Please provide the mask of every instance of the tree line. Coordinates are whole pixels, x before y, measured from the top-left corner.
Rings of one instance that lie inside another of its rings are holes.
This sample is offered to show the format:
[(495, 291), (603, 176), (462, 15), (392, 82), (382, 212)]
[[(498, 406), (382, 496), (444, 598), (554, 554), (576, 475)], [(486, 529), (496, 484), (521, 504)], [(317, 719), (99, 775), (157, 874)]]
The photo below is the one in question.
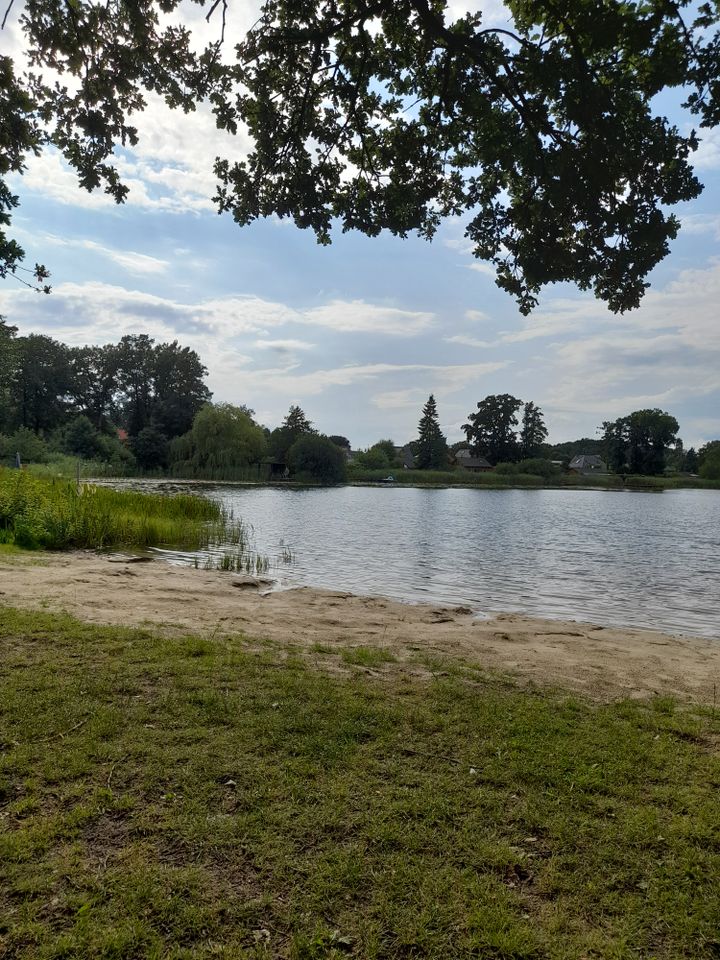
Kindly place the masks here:
[(211, 479), (243, 475), (253, 465), (259, 480), (270, 475), (274, 467), (281, 476), (286, 472), (328, 482), (344, 478), (345, 456), (339, 446), (317, 432), (299, 407), (292, 406), (280, 427), (271, 430), (258, 424), (250, 407), (210, 403), (212, 395), (205, 382), (207, 370), (195, 351), (176, 342), (158, 343), (145, 334), (124, 336), (118, 343), (101, 346), (71, 347), (44, 335), (17, 336), (17, 329), (0, 319), (0, 460), (20, 456), (21, 461), (44, 461), (57, 454), (104, 462), (120, 474), (137, 468)]
[[(449, 446), (442, 431), (435, 398), (431, 394), (422, 410), (417, 439), (408, 444), (415, 469), (447, 470), (460, 448), (467, 447), (475, 458), (482, 458), (501, 472), (523, 471), (548, 476), (567, 468), (575, 456), (584, 455), (600, 457), (611, 471), (618, 474), (660, 475), (667, 469), (700, 475), (709, 479), (720, 479), (720, 441), (710, 441), (697, 451), (693, 448), (684, 449), (677, 420), (669, 413), (656, 409), (639, 410), (613, 421), (605, 421), (599, 429), (601, 436), (556, 444), (547, 444), (548, 433), (542, 409), (533, 401), (525, 402), (509, 394), (490, 395), (479, 401), (462, 428), (466, 439)], [(403, 465), (392, 440), (384, 439), (356, 455), (355, 462), (366, 469), (384, 469)]]
[[(196, 352), (175, 342), (157, 343), (145, 334), (124, 336), (118, 343), (99, 346), (70, 347), (44, 335), (17, 336), (17, 329), (0, 320), (0, 460), (20, 454), (22, 460), (43, 460), (53, 453), (107, 462), (118, 473), (138, 468), (206, 479), (243, 478), (253, 466), (255, 479), (298, 474), (329, 482), (344, 479), (351, 443), (344, 435), (323, 436), (308, 420), (301, 408), (293, 405), (281, 425), (273, 430), (257, 423), (252, 409), (243, 405), (213, 404), (205, 379), (208, 372)], [(416, 438), (409, 443), (413, 468), (424, 470), (447, 470), (461, 446), (502, 472), (514, 464), (521, 471), (549, 475), (578, 454), (598, 454), (614, 473), (658, 475), (668, 468), (720, 479), (720, 441), (713, 441), (698, 450), (684, 450), (676, 418), (662, 410), (640, 410), (601, 425), (602, 437), (550, 445), (542, 409), (533, 401), (524, 402), (510, 394), (490, 395), (479, 401), (462, 428), (466, 440), (450, 445), (441, 427), (436, 399), (431, 393), (421, 412)], [(394, 440), (384, 439), (353, 456), (356, 467), (383, 470), (402, 466)]]

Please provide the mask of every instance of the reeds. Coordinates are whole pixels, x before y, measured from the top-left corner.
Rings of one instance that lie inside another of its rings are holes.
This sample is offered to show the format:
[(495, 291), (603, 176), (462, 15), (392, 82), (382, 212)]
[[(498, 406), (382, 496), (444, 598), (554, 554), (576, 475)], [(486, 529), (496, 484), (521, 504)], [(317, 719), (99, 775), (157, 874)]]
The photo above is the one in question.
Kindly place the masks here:
[(0, 541), (28, 548), (64, 549), (71, 548), (101, 548), (119, 545), (143, 547), (171, 543), (197, 549), (221, 541), (242, 545), (249, 539), (245, 525), (225, 514), (220, 505), (211, 500), (184, 494), (170, 496), (126, 491), (31, 476), (24, 472), (0, 469)]

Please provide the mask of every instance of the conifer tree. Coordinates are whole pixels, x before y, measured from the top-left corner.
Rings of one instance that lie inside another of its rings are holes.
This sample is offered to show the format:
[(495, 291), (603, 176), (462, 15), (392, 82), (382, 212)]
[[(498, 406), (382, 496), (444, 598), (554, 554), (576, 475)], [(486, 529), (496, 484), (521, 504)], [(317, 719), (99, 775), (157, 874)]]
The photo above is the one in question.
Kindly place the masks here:
[(415, 461), (418, 468), (423, 469), (440, 469), (446, 467), (448, 462), (448, 453), (446, 439), (440, 429), (435, 399), (432, 393), (423, 409), (422, 417), (419, 423), (419, 434)]
[(524, 407), (520, 437), (520, 452), (523, 459), (537, 457), (540, 453), (540, 448), (547, 438), (548, 432), (544, 422), (543, 411), (530, 400)]

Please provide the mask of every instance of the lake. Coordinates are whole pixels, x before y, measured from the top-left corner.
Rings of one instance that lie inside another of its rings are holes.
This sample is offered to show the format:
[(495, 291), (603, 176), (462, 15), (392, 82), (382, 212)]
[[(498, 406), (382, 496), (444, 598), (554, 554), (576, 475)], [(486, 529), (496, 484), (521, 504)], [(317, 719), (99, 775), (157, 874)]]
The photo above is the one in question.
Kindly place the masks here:
[[(347, 487), (324, 489), (294, 489), (208, 485), (200, 489), (253, 526), (258, 551), (271, 557), (273, 571), (287, 587), (302, 584), (411, 601), (468, 606), (479, 614), (513, 610), (543, 617), (575, 619), (611, 625), (628, 625), (707, 636), (720, 636), (720, 495), (716, 491), (678, 490), (656, 493), (585, 490), (504, 490)], [(196, 555), (164, 550), (164, 556), (175, 562), (194, 563)], [(292, 563), (277, 562), (289, 549), (295, 557)]]

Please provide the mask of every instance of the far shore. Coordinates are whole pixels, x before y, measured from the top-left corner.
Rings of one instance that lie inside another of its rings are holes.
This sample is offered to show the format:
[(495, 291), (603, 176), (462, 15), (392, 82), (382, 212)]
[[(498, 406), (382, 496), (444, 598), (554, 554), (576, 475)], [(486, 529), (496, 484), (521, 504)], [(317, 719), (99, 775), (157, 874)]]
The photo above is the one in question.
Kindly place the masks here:
[(410, 488), (415, 489), (466, 489), (495, 491), (500, 490), (515, 490), (536, 491), (541, 490), (631, 492), (660, 492), (683, 489), (720, 490), (716, 481), (690, 480), (686, 482), (663, 478), (637, 478), (635, 482), (625, 483), (619, 478), (612, 478), (613, 482), (602, 483), (586, 480), (562, 483), (541, 482), (536, 484), (507, 482), (500, 478), (482, 482), (428, 481), (412, 478), (389, 481), (377, 480), (351, 479), (336, 485), (313, 484), (291, 480), (234, 480), (187, 478), (151, 475), (153, 476), (81, 477), (81, 483), (106, 484), (139, 482), (158, 485), (165, 484), (190, 487), (225, 486), (278, 489), (328, 489), (345, 486), (390, 489)]
[(432, 676), (436, 663), (454, 659), (489, 672), (511, 674), (526, 684), (564, 689), (598, 700), (671, 695), (710, 707), (714, 704), (720, 684), (720, 640), (670, 635), (640, 629), (607, 627), (572, 621), (543, 620), (514, 613), (495, 614), (489, 619), (479, 619), (469, 608), (406, 604), (382, 598), (306, 588), (272, 592), (267, 582), (230, 573), (173, 566), (161, 561), (135, 562), (122, 555), (110, 556), (87, 552), (59, 553), (0, 553), (0, 606), (63, 611), (90, 623), (159, 626), (167, 631), (219, 636), (241, 633), (255, 640), (276, 642), (305, 656), (325, 658), (333, 669), (342, 669), (342, 659), (331, 655), (356, 647), (378, 648), (392, 654), (394, 668), (416, 675)]

